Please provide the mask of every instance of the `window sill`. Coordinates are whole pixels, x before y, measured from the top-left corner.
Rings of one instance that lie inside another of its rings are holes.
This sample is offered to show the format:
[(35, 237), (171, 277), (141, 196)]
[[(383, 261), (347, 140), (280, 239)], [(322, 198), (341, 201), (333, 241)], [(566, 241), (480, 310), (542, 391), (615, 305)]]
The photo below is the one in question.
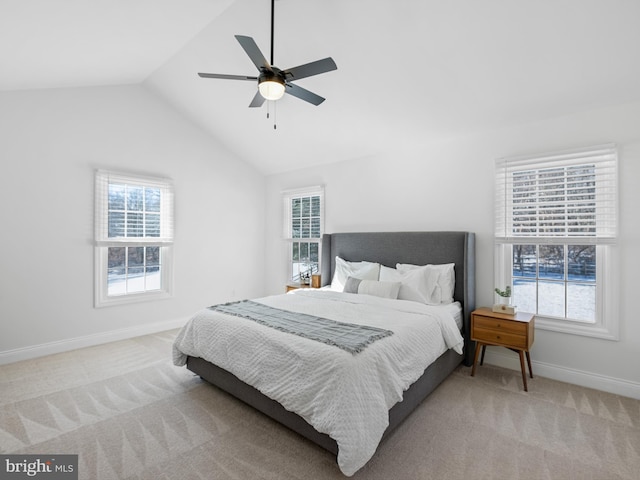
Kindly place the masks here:
[(569, 334), (603, 339), (613, 341), (619, 341), (619, 336), (617, 331), (600, 324), (592, 324), (573, 322), (536, 315), (536, 329), (552, 331)]
[(108, 297), (104, 298), (96, 298), (94, 306), (98, 308), (121, 305), (166, 299), (167, 299), (173, 296), (168, 292), (164, 291), (156, 291), (152, 292), (146, 292)]

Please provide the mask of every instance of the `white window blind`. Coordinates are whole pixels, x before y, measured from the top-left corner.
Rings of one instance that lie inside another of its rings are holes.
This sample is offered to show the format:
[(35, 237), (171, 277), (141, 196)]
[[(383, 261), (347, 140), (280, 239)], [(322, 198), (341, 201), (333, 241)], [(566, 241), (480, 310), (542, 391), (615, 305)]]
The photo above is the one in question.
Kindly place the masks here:
[(605, 244), (614, 242), (617, 234), (617, 153), (614, 145), (610, 144), (583, 149), (567, 151), (536, 157), (520, 157), (501, 159), (496, 162), (495, 232), (496, 241), (506, 243), (521, 243), (528, 238), (541, 242), (565, 244), (579, 239), (581, 243)]
[(100, 170), (96, 172), (95, 197), (96, 214), (95, 231), (95, 244), (101, 246), (116, 245), (120, 243), (165, 245), (173, 243), (173, 187), (168, 179), (133, 176)]
[(324, 227), (324, 189), (321, 185), (293, 190), (289, 190), (282, 192), (284, 203), (284, 230), (283, 235), (285, 239), (303, 239), (320, 240)]

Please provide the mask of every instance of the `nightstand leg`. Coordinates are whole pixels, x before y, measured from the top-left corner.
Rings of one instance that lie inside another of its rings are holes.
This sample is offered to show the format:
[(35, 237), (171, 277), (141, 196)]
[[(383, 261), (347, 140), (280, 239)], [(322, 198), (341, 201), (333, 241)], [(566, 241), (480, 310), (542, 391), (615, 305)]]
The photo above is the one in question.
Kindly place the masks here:
[(481, 355), (480, 364), (482, 367), (484, 360), (486, 348), (486, 345), (483, 345), (482, 347), (482, 351)]
[(480, 352), (480, 348), (481, 344), (479, 343), (477, 343), (475, 352), (473, 365), (472, 368), (471, 376), (474, 376), (475, 374), (476, 366), (478, 359), (479, 354)]
[(532, 369), (530, 355), (529, 351), (526, 351), (526, 357), (529, 370), (530, 376), (532, 378), (534, 378), (532, 373)]
[(519, 353), (522, 377), (524, 386), (524, 392), (528, 392), (527, 382), (525, 369), (524, 358), (524, 353), (521, 349)]

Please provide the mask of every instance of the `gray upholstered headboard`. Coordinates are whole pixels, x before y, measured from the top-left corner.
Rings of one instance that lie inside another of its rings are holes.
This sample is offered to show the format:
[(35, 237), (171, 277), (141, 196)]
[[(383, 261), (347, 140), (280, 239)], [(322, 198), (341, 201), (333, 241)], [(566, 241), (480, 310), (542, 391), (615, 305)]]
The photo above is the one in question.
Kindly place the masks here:
[(454, 299), (462, 304), (464, 324), (463, 333), (465, 340), (465, 365), (472, 365), (475, 344), (470, 339), (470, 314), (475, 308), (475, 234), (471, 232), (360, 232), (358, 233), (346, 233), (324, 234), (322, 244), (322, 257), (321, 272), (323, 285), (330, 284), (335, 268), (335, 257), (339, 256), (348, 261), (364, 261), (377, 262), (383, 265), (394, 268), (397, 263), (407, 263), (419, 265), (434, 264), (455, 263), (455, 286)]

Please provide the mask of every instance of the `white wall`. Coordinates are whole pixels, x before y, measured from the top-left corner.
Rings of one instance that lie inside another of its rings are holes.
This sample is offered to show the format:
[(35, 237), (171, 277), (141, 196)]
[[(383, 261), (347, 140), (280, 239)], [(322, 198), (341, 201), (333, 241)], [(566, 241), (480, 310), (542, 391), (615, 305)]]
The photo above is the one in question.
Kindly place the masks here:
[[(261, 295), (264, 266), (264, 177), (142, 87), (126, 86), (13, 92), (0, 94), (0, 363), (180, 325), (195, 311), (213, 303)], [(175, 185), (176, 226), (174, 264), (174, 296), (170, 299), (97, 309), (93, 308), (93, 181), (96, 167), (171, 178)]]
[[(621, 339), (617, 342), (551, 332), (538, 329), (532, 353), (534, 373), (640, 398), (640, 370), (637, 365), (640, 348), (640, 323), (632, 300), (640, 288), (640, 222), (637, 222), (635, 209), (640, 203), (640, 191), (636, 185), (640, 174), (640, 103), (585, 112), (528, 125), (479, 134), (431, 145), (423, 139), (417, 139), (414, 145), (400, 145), (374, 156), (335, 163), (330, 165), (270, 176), (267, 181), (267, 271), (266, 283), (271, 293), (281, 292), (286, 281), (286, 247), (281, 239), (282, 221), (280, 190), (324, 183), (326, 196), (326, 232), (426, 230), (467, 230), (477, 232), (477, 305), (491, 305), (493, 301), (493, 166), (495, 158), (613, 142), (618, 144), (620, 159), (620, 252), (622, 260), (620, 267), (620, 309)], [(519, 369), (517, 358), (505, 349), (492, 348), (487, 351), (487, 362)]]

